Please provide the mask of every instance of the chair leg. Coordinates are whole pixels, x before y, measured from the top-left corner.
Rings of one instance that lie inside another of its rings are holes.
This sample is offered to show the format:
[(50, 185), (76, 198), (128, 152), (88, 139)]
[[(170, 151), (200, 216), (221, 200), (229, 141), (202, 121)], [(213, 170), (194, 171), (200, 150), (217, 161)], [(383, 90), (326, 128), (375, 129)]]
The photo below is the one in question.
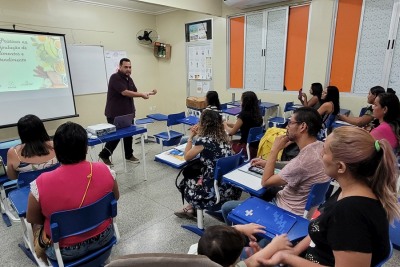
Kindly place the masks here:
[(202, 236), (204, 231), (204, 225), (203, 210), (199, 209), (197, 209), (197, 225), (181, 225), (181, 227), (190, 231), (200, 236)]

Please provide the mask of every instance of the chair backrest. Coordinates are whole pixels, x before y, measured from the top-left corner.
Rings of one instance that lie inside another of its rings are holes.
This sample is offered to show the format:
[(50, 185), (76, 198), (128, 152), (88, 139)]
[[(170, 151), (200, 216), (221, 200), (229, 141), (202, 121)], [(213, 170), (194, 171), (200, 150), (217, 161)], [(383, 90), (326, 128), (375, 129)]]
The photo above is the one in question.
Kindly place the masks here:
[(234, 155), (226, 157), (220, 158), (217, 160), (215, 169), (214, 170), (214, 187), (216, 195), (216, 200), (217, 198), (216, 204), (220, 202), (220, 197), (218, 183), (221, 180), (222, 176), (233, 170), (243, 163), (242, 153), (241, 152)]
[(325, 201), (325, 197), (331, 181), (326, 181), (328, 182), (322, 183), (314, 184), (311, 189), (311, 190), (307, 199), (307, 202), (305, 207), (304, 218), (310, 219), (314, 210), (321, 204)]
[(364, 108), (361, 108), (359, 116), (360, 117), (364, 115), (368, 108), (366, 107), (362, 107)]
[(42, 169), (32, 171), (24, 172), (19, 173), (18, 176), (17, 184), (19, 188), (27, 186), (30, 186), (28, 185), (42, 174), (42, 173), (52, 171), (59, 167), (61, 165), (58, 163), (49, 167)]
[(290, 111), (290, 109), (294, 104), (294, 102), (286, 102), (284, 109), (284, 112)]
[(195, 267), (220, 267), (220, 265), (212, 261), (207, 257), (203, 255), (182, 254), (164, 253), (147, 253), (143, 254), (136, 254), (126, 255), (113, 260), (106, 267), (129, 267), (133, 266), (150, 267), (156, 266), (161, 267), (184, 267), (188, 266)]
[(112, 191), (96, 202), (83, 207), (71, 210), (57, 212), (52, 214), (50, 218), (51, 237), (53, 242), (56, 243), (63, 238), (84, 233), (94, 229), (106, 220), (115, 217), (117, 214), (117, 202)]
[(389, 242), (390, 246), (390, 248), (389, 255), (383, 260), (374, 267), (381, 267), (392, 257), (393, 253), (393, 246), (391, 242)]
[(8, 141), (0, 142), (0, 155), (2, 158), (5, 165), (7, 164), (7, 153), (10, 148), (15, 146), (21, 144), (21, 140), (20, 139), (17, 139)]
[(168, 127), (171, 126), (179, 124), (181, 124), (181, 123), (177, 121), (184, 118), (185, 118), (185, 112), (179, 112), (181, 113), (172, 114), (168, 115), (167, 121), (167, 125)]
[(247, 154), (247, 161), (251, 159), (250, 154), (250, 143), (257, 142), (255, 141), (260, 141), (263, 135), (263, 131), (264, 127), (260, 126), (261, 127), (256, 127), (250, 128), (247, 140), (246, 150)]

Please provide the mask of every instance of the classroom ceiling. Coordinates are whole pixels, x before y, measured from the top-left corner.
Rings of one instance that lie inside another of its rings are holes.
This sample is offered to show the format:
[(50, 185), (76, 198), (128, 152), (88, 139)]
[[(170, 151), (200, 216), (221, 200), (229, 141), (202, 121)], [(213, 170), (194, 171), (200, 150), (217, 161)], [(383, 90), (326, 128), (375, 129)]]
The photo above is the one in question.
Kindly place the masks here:
[(77, 3), (92, 5), (122, 10), (130, 11), (134, 12), (147, 14), (156, 15), (167, 13), (176, 10), (176, 9), (170, 7), (140, 2), (133, 0), (65, 0), (67, 1)]

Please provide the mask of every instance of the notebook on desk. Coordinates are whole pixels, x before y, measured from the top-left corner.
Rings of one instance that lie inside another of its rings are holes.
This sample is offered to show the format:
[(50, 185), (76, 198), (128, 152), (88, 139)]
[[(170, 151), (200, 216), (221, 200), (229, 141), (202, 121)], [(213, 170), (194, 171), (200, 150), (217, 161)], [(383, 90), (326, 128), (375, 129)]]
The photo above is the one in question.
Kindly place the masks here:
[(116, 118), (115, 116), (113, 125), (114, 124), (117, 130), (119, 129), (126, 128), (131, 126), (134, 118), (134, 114), (126, 114), (128, 115), (118, 116)]
[(272, 204), (260, 199), (252, 197), (245, 201), (237, 207), (230, 213), (228, 217), (232, 222), (237, 223), (245, 224), (246, 223), (256, 223), (265, 226), (268, 233), (272, 236), (279, 235), (284, 233), (288, 233), (297, 221), (296, 217), (288, 212)]

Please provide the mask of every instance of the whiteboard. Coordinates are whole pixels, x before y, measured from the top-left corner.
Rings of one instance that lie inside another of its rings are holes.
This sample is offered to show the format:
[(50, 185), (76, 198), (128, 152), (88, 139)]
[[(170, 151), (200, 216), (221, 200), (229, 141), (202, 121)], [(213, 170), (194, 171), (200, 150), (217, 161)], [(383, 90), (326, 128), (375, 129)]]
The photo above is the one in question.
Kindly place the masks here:
[(117, 72), (117, 71), (119, 67), (119, 63), (120, 59), (128, 57), (127, 56), (127, 52), (125, 51), (118, 50), (114, 51), (108, 50), (110, 51), (104, 51), (104, 55), (106, 68), (107, 77), (107, 81), (109, 81), (112, 74)]
[(106, 72), (106, 68), (104, 54), (104, 50), (102, 46), (82, 45), (68, 45), (67, 48), (70, 67), (71, 77), (73, 87), (74, 95), (81, 95), (97, 93), (103, 93), (107, 92), (108, 85)]

